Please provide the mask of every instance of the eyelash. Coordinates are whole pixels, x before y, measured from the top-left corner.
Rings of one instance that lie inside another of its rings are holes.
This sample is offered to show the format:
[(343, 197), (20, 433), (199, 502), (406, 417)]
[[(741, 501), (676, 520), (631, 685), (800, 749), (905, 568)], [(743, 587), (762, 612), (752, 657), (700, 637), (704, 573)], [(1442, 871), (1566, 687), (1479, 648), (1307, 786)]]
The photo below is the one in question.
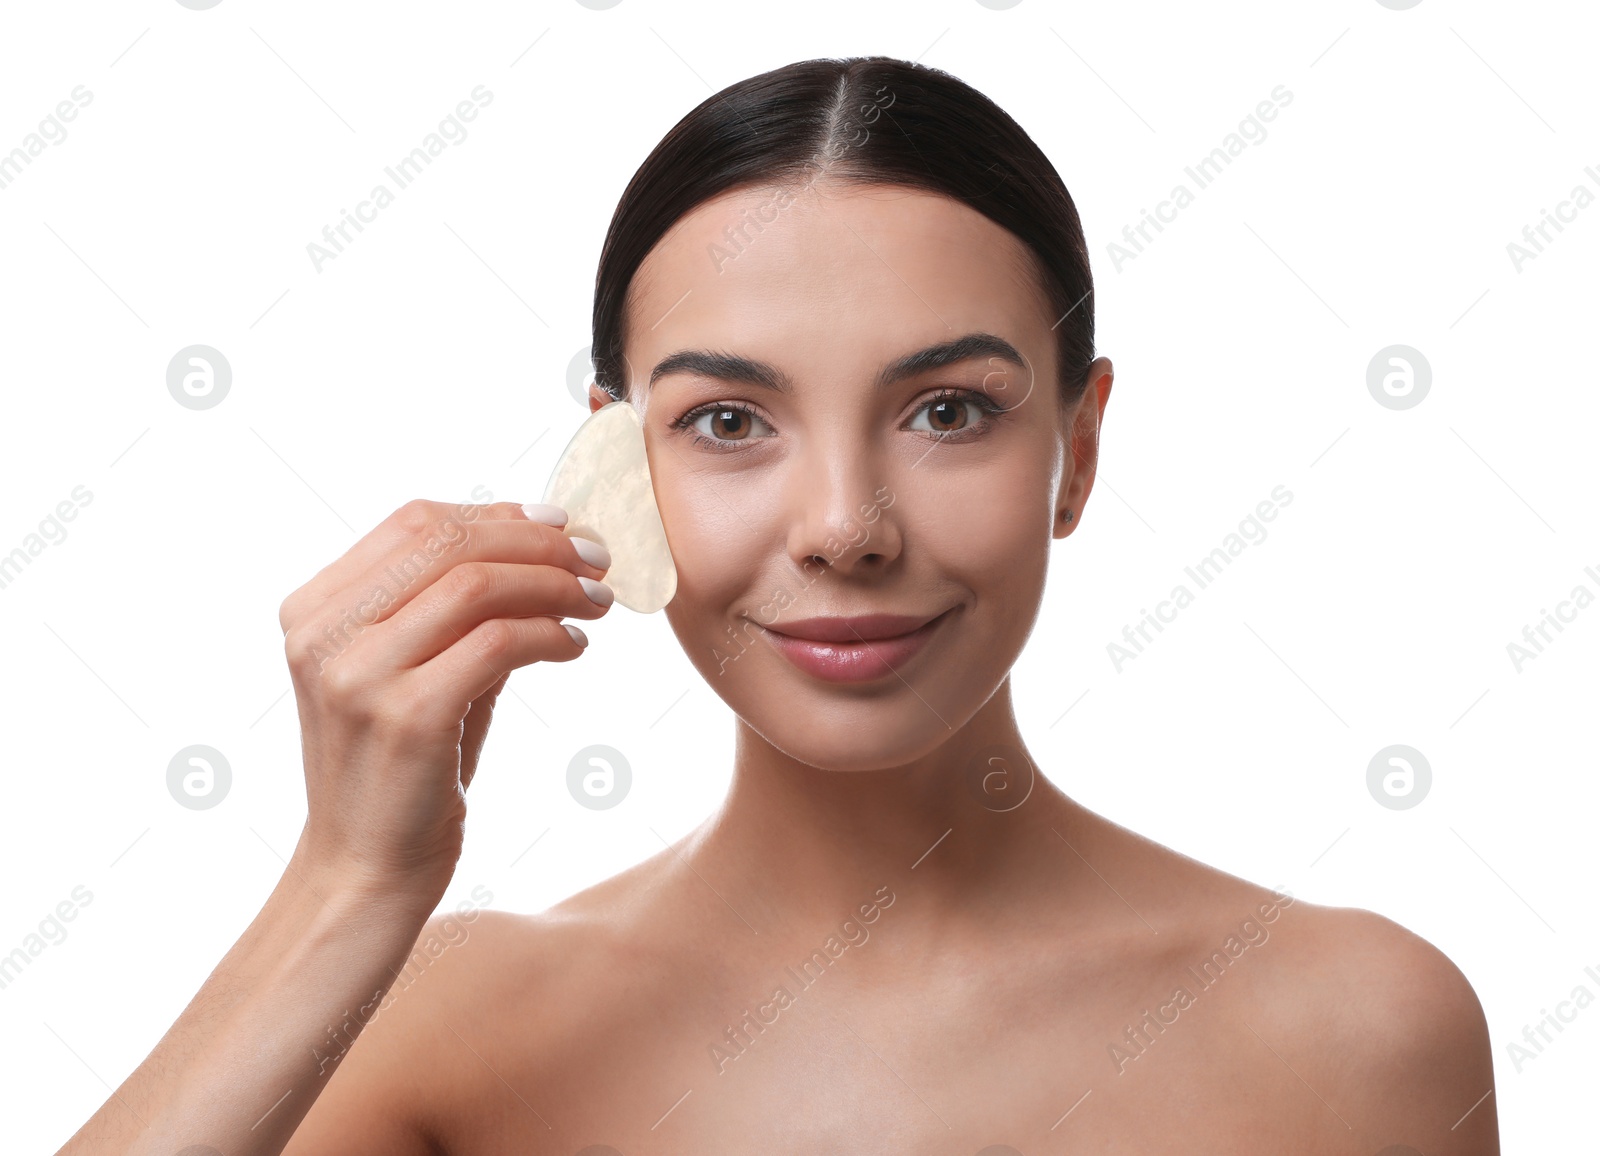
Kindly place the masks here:
[[(687, 431), (695, 444), (705, 445), (718, 452), (734, 451), (745, 439), (732, 440), (709, 438), (692, 428), (698, 418), (708, 413), (739, 412), (758, 420), (765, 420), (748, 407), (731, 403), (708, 403), (689, 411), (671, 423), (673, 429)], [(991, 420), (1008, 412), (1007, 407), (1001, 405), (988, 395), (980, 391), (946, 388), (924, 400), (918, 408), (917, 413), (947, 401), (956, 401), (974, 404)], [(946, 433), (932, 430), (932, 436), (941, 441), (966, 441), (989, 428), (989, 421), (977, 426), (970, 426)], [(915, 431), (926, 434), (930, 431)]]

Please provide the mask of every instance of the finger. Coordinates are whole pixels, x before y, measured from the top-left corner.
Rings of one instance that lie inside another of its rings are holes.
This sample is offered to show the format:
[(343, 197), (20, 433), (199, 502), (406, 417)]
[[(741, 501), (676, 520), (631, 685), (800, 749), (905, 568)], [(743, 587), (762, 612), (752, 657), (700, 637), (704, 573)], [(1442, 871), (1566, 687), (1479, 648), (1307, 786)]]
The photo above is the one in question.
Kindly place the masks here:
[[(370, 627), (387, 620), (459, 566), (474, 563), (501, 562), (558, 567), (572, 574), (598, 579), (607, 571), (584, 561), (573, 542), (561, 530), (520, 517), (516, 519), (485, 519), (430, 535), (426, 530), (402, 541), (353, 582), (328, 596), (320, 605), (307, 611), (302, 621), (291, 624), (289, 649), (341, 654)], [(582, 610), (582, 602), (574, 602), (572, 614)]]
[(374, 669), (397, 673), (424, 664), (461, 640), (486, 620), (547, 616), (595, 619), (609, 610), (610, 589), (603, 584), (588, 579), (601, 602), (594, 601), (578, 577), (559, 566), (477, 561), (459, 564), (399, 610), (378, 629), (363, 634), (355, 646)]
[(412, 671), (408, 678), (412, 682), (411, 701), (424, 705), (420, 708), (446, 719), (460, 719), (471, 704), (516, 668), (540, 661), (566, 662), (581, 655), (584, 649), (556, 618), (542, 616), (516, 619), (491, 619), (479, 625), (447, 650)]
[(341, 555), (285, 599), (280, 609), (280, 624), (286, 631), (335, 594), (396, 555), (411, 555), (410, 547), (425, 546), (431, 537), (441, 542), (458, 541), (464, 526), (487, 520), (528, 521), (518, 503), (457, 504), (415, 499), (398, 508)]

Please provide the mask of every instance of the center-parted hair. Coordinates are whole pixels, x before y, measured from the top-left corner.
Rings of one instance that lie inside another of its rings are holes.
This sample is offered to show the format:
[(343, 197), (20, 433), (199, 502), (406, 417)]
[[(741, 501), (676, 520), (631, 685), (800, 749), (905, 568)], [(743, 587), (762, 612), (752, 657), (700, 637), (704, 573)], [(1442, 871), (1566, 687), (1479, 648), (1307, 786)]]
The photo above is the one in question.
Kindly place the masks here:
[(1060, 396), (1065, 405), (1081, 398), (1094, 356), (1092, 278), (1083, 232), (1073, 200), (1054, 166), (1021, 127), (987, 96), (942, 70), (885, 56), (800, 61), (738, 82), (707, 98), (679, 121), (645, 159), (622, 194), (605, 238), (597, 270), (592, 326), (596, 382), (614, 399), (622, 400), (627, 386), (623, 357), (628, 289), (647, 254), (679, 219), (707, 200), (739, 187), (805, 188), (819, 178), (851, 184), (904, 186), (941, 194), (967, 205), (1015, 235), (1027, 247), (1054, 319)]

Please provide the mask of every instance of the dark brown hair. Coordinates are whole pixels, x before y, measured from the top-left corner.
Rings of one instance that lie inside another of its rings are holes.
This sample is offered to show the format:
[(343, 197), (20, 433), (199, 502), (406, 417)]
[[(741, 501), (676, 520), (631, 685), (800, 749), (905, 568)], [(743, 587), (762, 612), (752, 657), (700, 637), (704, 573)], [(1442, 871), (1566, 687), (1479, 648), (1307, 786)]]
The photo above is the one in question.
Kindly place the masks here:
[(806, 185), (821, 176), (852, 184), (902, 185), (942, 194), (965, 204), (1016, 235), (1029, 250), (1056, 323), (1059, 384), (1064, 405), (1081, 398), (1094, 355), (1092, 277), (1081, 224), (1070, 194), (1050, 161), (1018, 124), (990, 99), (945, 71), (886, 56), (804, 60), (742, 80), (707, 98), (679, 121), (645, 159), (622, 194), (608, 230), (598, 265), (592, 322), (596, 382), (614, 399), (623, 399), (627, 386), (623, 357), (628, 289), (643, 259), (678, 219), (712, 197), (739, 187)]

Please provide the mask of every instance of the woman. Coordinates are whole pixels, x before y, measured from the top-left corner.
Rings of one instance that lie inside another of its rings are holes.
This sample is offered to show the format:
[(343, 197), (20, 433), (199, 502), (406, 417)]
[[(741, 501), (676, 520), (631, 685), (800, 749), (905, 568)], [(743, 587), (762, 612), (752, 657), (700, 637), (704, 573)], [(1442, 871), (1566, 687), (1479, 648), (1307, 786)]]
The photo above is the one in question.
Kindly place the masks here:
[[(539, 914), (432, 917), (462, 848), (465, 800), (497, 695), (515, 666), (579, 658), (585, 637), (558, 621), (607, 613), (606, 550), (562, 534), (562, 510), (409, 502), (286, 600), (281, 612), (304, 736), (309, 818), (289, 869), (259, 916), (153, 1053), (63, 1151), (251, 1154), (1216, 1152), (1498, 1152), (1487, 1025), (1471, 986), (1440, 951), (1379, 915), (1313, 905), (1203, 866), (1084, 810), (1034, 769), (1012, 710), (1009, 674), (1038, 614), (1051, 544), (1082, 524), (1114, 373), (1094, 349), (1090, 266), (1074, 204), (1049, 161), (1004, 111), (944, 72), (882, 57), (800, 62), (729, 87), (683, 118), (645, 161), (621, 199), (601, 257), (594, 308), (595, 408), (614, 400), (637, 406), (680, 583), (666, 614), (692, 661), (737, 717), (736, 767), (724, 806), (674, 847)], [(352, 633), (347, 611), (418, 551), (433, 562)]]

